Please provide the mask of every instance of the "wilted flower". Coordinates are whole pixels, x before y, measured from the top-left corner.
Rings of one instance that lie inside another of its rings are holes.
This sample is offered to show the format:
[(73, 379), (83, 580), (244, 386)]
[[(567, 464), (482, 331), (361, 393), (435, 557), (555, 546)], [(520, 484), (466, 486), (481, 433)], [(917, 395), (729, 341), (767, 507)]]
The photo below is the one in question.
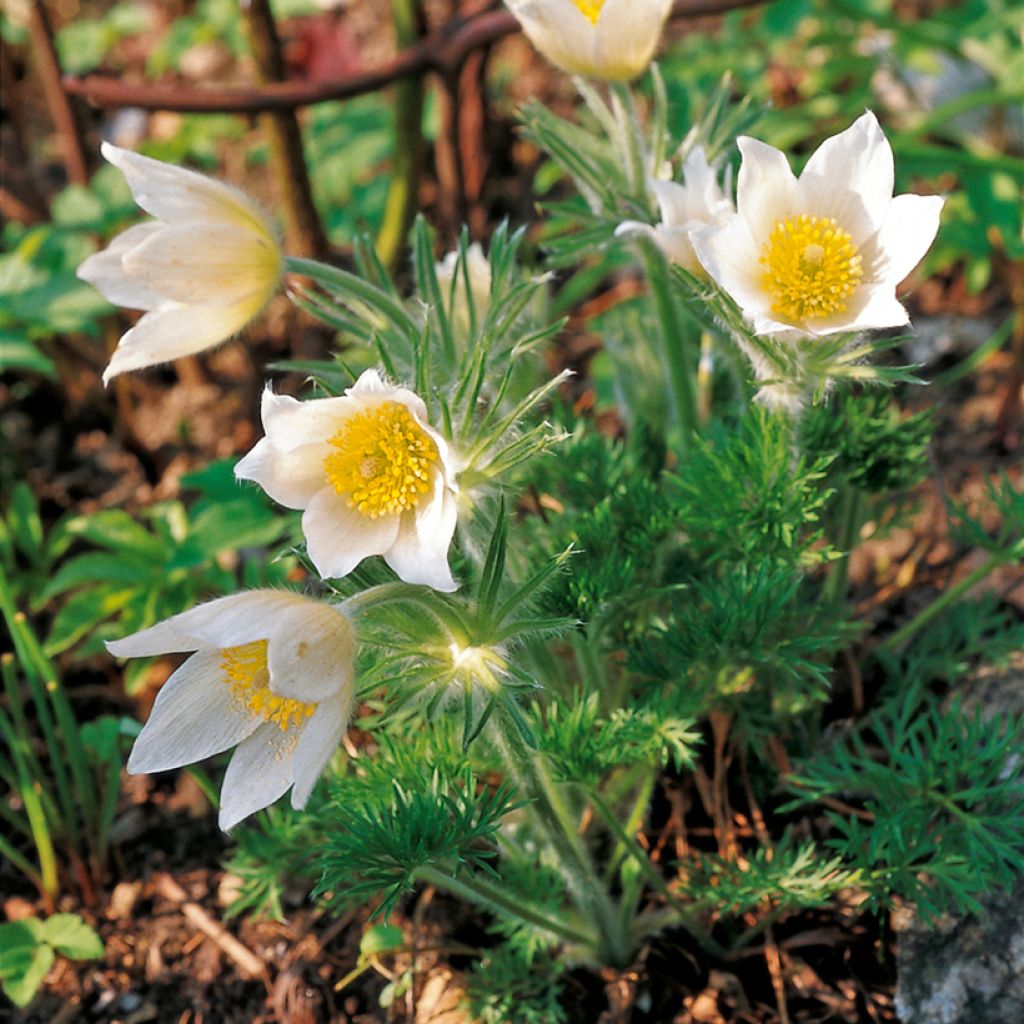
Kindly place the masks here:
[(274, 802), (292, 786), (292, 807), (302, 808), (345, 731), (353, 700), (354, 630), (347, 616), (338, 609), (293, 593), (259, 590), (219, 598), (106, 646), (118, 658), (195, 651), (161, 687), (149, 719), (136, 740), (128, 762), (128, 771), (137, 774), (167, 770), (193, 763), (236, 746), (222, 785), (219, 824), (226, 831), (248, 815)]
[(693, 247), (706, 270), (738, 304), (757, 334), (785, 337), (816, 336), (898, 326), (909, 322), (906, 311), (896, 298), (895, 289), (925, 254), (937, 231), (943, 199), (909, 194), (893, 197), (894, 171), (892, 151), (874, 115), (869, 111), (844, 132), (825, 141), (811, 157), (799, 179), (794, 176), (783, 153), (748, 136), (738, 139), (742, 160), (737, 189), (737, 212), (692, 234)]
[(77, 275), (94, 286), (112, 303), (147, 312), (121, 339), (104, 374), (104, 383), (119, 374), (190, 355), (211, 347), (237, 333), (261, 311), (275, 291), (282, 273), (283, 259), (276, 231), (268, 215), (253, 201), (230, 186), (191, 171), (104, 143), (103, 156), (124, 173), (137, 204), (158, 219), (131, 227), (113, 239), (108, 248), (84, 260)]
[(465, 250), (465, 266), (460, 265), (458, 251), (451, 251), (436, 265), (435, 269), (443, 300), (447, 303), (451, 295), (450, 315), (452, 320), (465, 331), (470, 322), (468, 300), (464, 275), (468, 276), (469, 290), (477, 317), (481, 318), (490, 302), (492, 281), (492, 276), (490, 264), (479, 243), (474, 242)]
[(709, 163), (703, 147), (697, 145), (686, 157), (683, 167), (683, 184), (670, 181), (654, 180), (649, 184), (659, 204), (661, 223), (653, 227), (636, 221), (626, 221), (618, 228), (617, 233), (639, 232), (650, 236), (670, 261), (695, 274), (704, 273), (696, 256), (690, 236), (697, 229), (717, 222), (725, 216), (735, 211), (734, 205), (719, 182), (714, 169)]
[(275, 500), (288, 507), (304, 510), (302, 521), (309, 557), (323, 578), (344, 577), (368, 556), (381, 555), (402, 580), (447, 592), (457, 589), (446, 560), (457, 519), (457, 490), (452, 455), (444, 439), (428, 425), (425, 403), (410, 390), (388, 384), (371, 368), (342, 397), (299, 401), (265, 391), (261, 407), (265, 436), (236, 467), (237, 477), (257, 482)]
[(548, 60), (566, 72), (606, 81), (628, 81), (640, 75), (650, 64), (671, 6), (671, 0), (508, 0), (508, 5), (532, 43)]

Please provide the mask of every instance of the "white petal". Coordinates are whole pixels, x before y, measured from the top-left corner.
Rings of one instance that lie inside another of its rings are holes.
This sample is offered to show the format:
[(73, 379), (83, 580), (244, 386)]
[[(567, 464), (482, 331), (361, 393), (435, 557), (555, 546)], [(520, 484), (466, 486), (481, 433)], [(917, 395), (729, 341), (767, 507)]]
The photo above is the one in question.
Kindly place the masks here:
[(937, 234), (944, 200), (938, 196), (922, 196), (906, 194), (894, 198), (890, 204), (886, 219), (875, 240), (876, 255), (873, 269), (875, 276), (897, 284), (907, 277), (924, 256)]
[(109, 302), (132, 309), (150, 310), (160, 305), (164, 300), (162, 296), (126, 273), (123, 264), (124, 255), (163, 227), (159, 222), (151, 221), (128, 228), (114, 238), (107, 248), (87, 258), (79, 267), (76, 273), (78, 277), (95, 287)]
[(105, 384), (118, 374), (167, 362), (211, 348), (240, 331), (259, 311), (262, 305), (261, 301), (229, 305), (213, 304), (190, 306), (171, 304), (147, 313), (121, 339), (102, 377)]
[(274, 394), (269, 387), (263, 393), (261, 408), (262, 422), (267, 436), (277, 450), (288, 451), (319, 441), (326, 441), (336, 434), (347, 417), (360, 410), (362, 406), (350, 398), (340, 397), (299, 401), (292, 397)]
[(223, 597), (204, 603), (154, 626), (106, 644), (108, 651), (116, 657), (137, 657), (208, 648), (221, 648), (240, 645), (269, 637), (280, 614), (284, 609), (313, 602), (299, 594), (272, 590), (252, 590)]
[(867, 300), (859, 309), (852, 306), (843, 317), (836, 317), (815, 325), (815, 332), (822, 335), (846, 331), (861, 331), (903, 326), (909, 322), (909, 315), (894, 294), (894, 284), (884, 288), (876, 287), (868, 290)]
[(125, 272), (168, 299), (192, 305), (208, 303), (227, 305), (253, 298), (262, 303), (276, 285), (280, 269), (280, 254), (272, 239), (241, 226), (193, 222), (162, 227), (126, 253), (122, 259)]
[(761, 272), (758, 250), (750, 234), (746, 220), (741, 215), (731, 215), (720, 222), (694, 231), (690, 239), (699, 260), (708, 273), (734, 300), (748, 317), (769, 311), (771, 303), (760, 284)]
[(162, 162), (104, 142), (101, 147), (104, 157), (124, 174), (137, 204), (152, 215), (172, 224), (190, 220), (205, 222), (218, 220), (245, 226), (273, 236), (274, 231), (268, 215), (247, 196), (228, 185), (192, 171)]
[(530, 41), (546, 59), (566, 72), (599, 76), (600, 69), (596, 64), (593, 48), (595, 44), (595, 28), (571, 0), (508, 0), (508, 4)]
[(422, 425), (426, 426), (428, 414), (425, 404), (421, 398), (409, 389), (393, 385), (382, 379), (376, 369), (369, 369), (362, 374), (354, 386), (346, 390), (345, 394), (360, 401), (363, 407), (371, 408), (380, 404), (382, 400), (399, 403), (406, 406), (410, 412)]
[(254, 447), (234, 468), (237, 479), (256, 482), (274, 501), (288, 508), (304, 509), (316, 493), (324, 487), (326, 479), (324, 463), (333, 448), (323, 442), (316, 442), (285, 451), (274, 446), (268, 438), (263, 438)]
[(385, 560), (401, 579), (409, 583), (425, 585), (442, 592), (454, 592), (458, 586), (452, 577), (448, 563), (448, 553), (457, 523), (457, 499), (446, 485), (442, 473), (436, 473), (434, 481), (434, 488), (429, 500), (421, 503), (414, 513), (404, 513), (395, 543), (384, 553)]
[(855, 243), (860, 244), (883, 224), (893, 194), (894, 164), (892, 151), (873, 113), (867, 112), (845, 131), (824, 141), (807, 162), (799, 182), (800, 190), (806, 204), (799, 212), (820, 216), (832, 216), (852, 235)]
[(671, 6), (671, 0), (605, 0), (599, 14), (596, 30), (595, 62), (600, 77), (610, 80), (626, 80), (634, 78), (645, 70), (651, 61), (660, 38), (663, 25)]
[(658, 203), (662, 223), (668, 227), (678, 227), (692, 219), (690, 196), (688, 188), (676, 182), (655, 180), (649, 183)]
[(228, 766), (221, 791), (221, 804), (218, 822), (220, 828), (226, 832), (247, 816), (273, 803), (283, 795), (293, 781), (293, 759), (298, 737), (295, 729), (285, 731), (273, 723), (264, 723), (239, 745)]
[(274, 694), (308, 703), (317, 703), (334, 696), (343, 689), (350, 690), (356, 649), (355, 634), (350, 620), (338, 609), (328, 605), (310, 602), (281, 612), (268, 646), (269, 685)]
[(128, 773), (137, 774), (168, 770), (197, 762), (232, 747), (251, 734), (258, 724), (257, 719), (240, 711), (220, 668), (221, 652), (206, 650), (193, 655), (171, 675), (160, 690), (149, 718), (135, 742), (127, 766)]
[(334, 753), (345, 731), (352, 707), (352, 695), (350, 690), (345, 690), (319, 705), (316, 711), (304, 726), (293, 757), (294, 784), (291, 797), (292, 806), (298, 810), (304, 807), (316, 782)]
[(337, 494), (331, 487), (326, 487), (313, 497), (302, 517), (302, 527), (306, 538), (308, 555), (322, 578), (339, 578), (348, 574), (366, 557), (382, 554), (390, 548), (397, 537), (399, 515), (386, 515), (375, 519), (366, 516), (349, 506), (347, 497)]
[(737, 210), (746, 223), (758, 253), (768, 239), (773, 227), (778, 220), (801, 211), (797, 210), (797, 182), (783, 152), (752, 138), (741, 135), (736, 142), (743, 157), (737, 181)]

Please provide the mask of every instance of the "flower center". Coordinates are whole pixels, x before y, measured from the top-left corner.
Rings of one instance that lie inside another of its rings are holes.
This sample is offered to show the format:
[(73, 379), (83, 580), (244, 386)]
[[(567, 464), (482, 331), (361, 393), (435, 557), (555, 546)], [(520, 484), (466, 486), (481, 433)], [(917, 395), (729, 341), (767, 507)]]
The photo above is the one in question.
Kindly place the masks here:
[(573, 0), (574, 4), (581, 12), (592, 24), (596, 25), (605, 1), (606, 0)]
[(762, 251), (759, 263), (765, 268), (760, 282), (773, 299), (771, 311), (792, 323), (826, 317), (835, 312), (845, 312), (847, 300), (859, 284), (863, 275), (862, 260), (849, 233), (842, 229), (833, 218), (814, 217), (802, 214), (797, 217), (782, 219), (776, 223)]
[(402, 403), (385, 402), (375, 407), (356, 414), (347, 419), (329, 442), (336, 449), (327, 456), (324, 464), (327, 480), (339, 494), (347, 495), (351, 506), (370, 518), (402, 512), (416, 507), (421, 497), (430, 488), (429, 469), (440, 458), (436, 445)]
[(220, 668), (224, 674), (223, 680), (241, 705), (253, 715), (277, 724), (283, 732), (299, 725), (315, 712), (315, 704), (277, 696), (270, 690), (267, 663), (268, 641), (261, 640), (250, 643), (222, 649)]

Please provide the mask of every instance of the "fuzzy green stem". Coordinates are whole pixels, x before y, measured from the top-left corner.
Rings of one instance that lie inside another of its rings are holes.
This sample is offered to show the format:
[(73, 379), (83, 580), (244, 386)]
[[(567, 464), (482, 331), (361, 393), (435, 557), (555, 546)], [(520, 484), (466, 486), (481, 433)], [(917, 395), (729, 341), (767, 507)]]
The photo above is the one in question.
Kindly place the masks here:
[(707, 951), (717, 955), (724, 953), (724, 949), (696, 922), (693, 908), (686, 906), (670, 888), (665, 880), (655, 867), (635, 837), (637, 825), (630, 828), (630, 821), (624, 827), (599, 793), (591, 791), (590, 796), (599, 815), (615, 836), (627, 856), (631, 856), (645, 878), (664, 898), (677, 915), (677, 920), (699, 943)]
[(565, 804), (561, 794), (549, 776), (538, 754), (527, 747), (520, 732), (508, 713), (504, 711), (494, 716), (508, 764), (521, 791), (530, 801), (529, 807), (543, 828), (559, 861), (569, 886), (570, 893), (580, 910), (594, 923), (599, 934), (598, 946), (602, 959), (612, 966), (628, 965), (631, 950), (621, 919), (605, 887), (599, 879), (588, 851), (577, 831), (573, 818)]
[(594, 935), (583, 932), (547, 916), (524, 903), (509, 896), (502, 890), (476, 877), (457, 878), (431, 866), (417, 868), (414, 874), (417, 880), (435, 886), (471, 903), (479, 905), (503, 915), (508, 915), (553, 933), (566, 941), (592, 947), (598, 942)]
[(828, 605), (837, 604), (843, 599), (847, 586), (850, 555), (860, 536), (863, 501), (862, 495), (859, 489), (849, 483), (844, 489), (842, 497), (837, 546), (841, 553), (840, 557), (830, 565), (822, 593), (823, 600)]
[(670, 398), (680, 433), (680, 442), (683, 448), (687, 447), (698, 421), (694, 360), (690, 351), (689, 341), (676, 300), (672, 292), (670, 269), (664, 257), (650, 241), (641, 241), (644, 267), (660, 327), (661, 359), (666, 373)]
[(629, 86), (623, 83), (612, 83), (611, 88), (615, 118), (622, 150), (622, 156), (631, 198), (644, 196), (646, 192), (645, 170), (645, 155), (639, 117), (637, 112), (634, 98)]
[(954, 603), (962, 596), (1007, 560), (1007, 556), (1001, 552), (993, 555), (980, 566), (957, 583), (946, 590), (934, 601), (880, 645), (880, 650), (895, 651), (902, 647), (916, 632)]

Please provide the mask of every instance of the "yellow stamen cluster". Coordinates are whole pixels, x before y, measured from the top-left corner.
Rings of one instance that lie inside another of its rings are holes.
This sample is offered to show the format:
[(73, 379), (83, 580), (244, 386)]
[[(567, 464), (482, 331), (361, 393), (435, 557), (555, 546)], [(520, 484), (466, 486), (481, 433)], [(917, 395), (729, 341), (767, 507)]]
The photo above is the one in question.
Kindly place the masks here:
[(339, 494), (348, 496), (350, 505), (370, 519), (415, 508), (421, 497), (430, 488), (429, 469), (440, 458), (437, 446), (404, 405), (398, 402), (384, 402), (379, 405), (349, 417), (329, 442), (336, 450), (327, 455), (324, 465), (327, 480)]
[(573, 0), (574, 4), (581, 12), (592, 24), (596, 25), (603, 7), (605, 0)]
[(834, 218), (814, 217), (804, 214), (780, 220), (776, 223), (762, 251), (760, 262), (765, 268), (760, 283), (772, 297), (772, 312), (788, 322), (799, 323), (846, 311), (846, 301), (859, 284), (863, 275), (862, 260), (849, 234), (839, 226)]
[(269, 675), (267, 665), (267, 640), (261, 640), (246, 644), (222, 649), (220, 667), (224, 675), (224, 681), (230, 688), (233, 695), (248, 712), (269, 722), (276, 723), (284, 733), (298, 725), (315, 712), (315, 704), (280, 697), (272, 693), (269, 687)]

